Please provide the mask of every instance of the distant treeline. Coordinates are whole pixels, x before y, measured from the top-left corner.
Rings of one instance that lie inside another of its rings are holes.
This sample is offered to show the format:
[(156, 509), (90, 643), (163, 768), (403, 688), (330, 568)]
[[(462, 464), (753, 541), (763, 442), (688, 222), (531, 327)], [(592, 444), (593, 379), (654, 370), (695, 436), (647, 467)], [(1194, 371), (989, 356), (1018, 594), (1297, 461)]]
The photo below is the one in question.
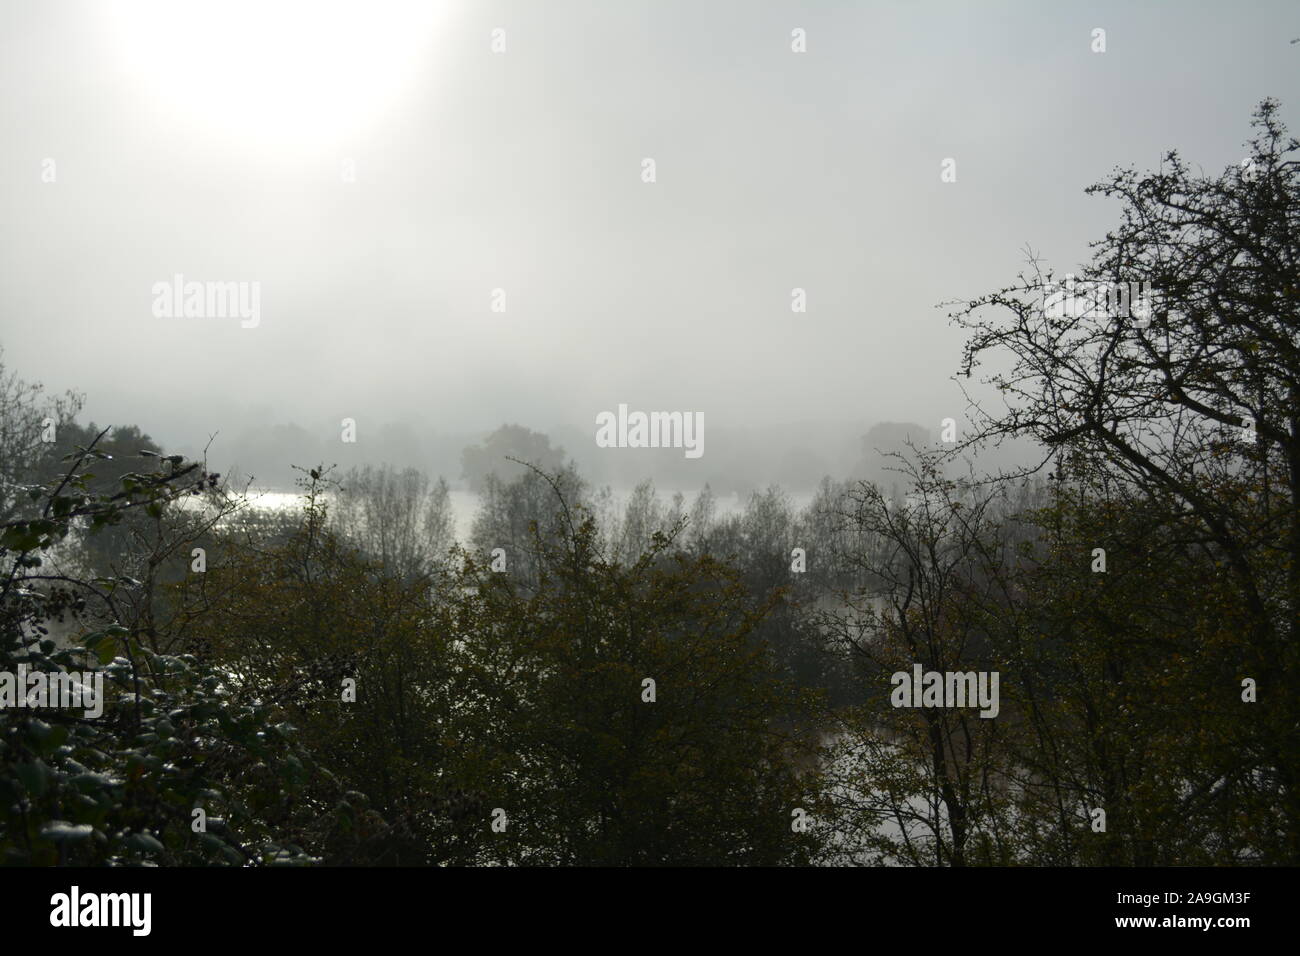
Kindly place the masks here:
[[(405, 424), (358, 421), (356, 443), (341, 442), (339, 421), (310, 427), (276, 422), (219, 433), (206, 454), (210, 463), (237, 478), (251, 478), (258, 487), (288, 490), (296, 477), (290, 463), (326, 461), (345, 470), (383, 463), (445, 477), (453, 487), (478, 488), (489, 470), (508, 478), (519, 472), (505, 457), (509, 456), (547, 468), (570, 464), (594, 485), (626, 489), (650, 479), (663, 488), (699, 488), (707, 484), (720, 495), (747, 494), (776, 484), (793, 492), (811, 492), (826, 475), (886, 482), (892, 480), (887, 456), (915, 446), (931, 446), (940, 434), (939, 421), (927, 427), (912, 423), (841, 424), (803, 423), (742, 428), (717, 424), (707, 415), (708, 452), (701, 460), (686, 459), (680, 449), (601, 449), (595, 444), (596, 427), (556, 426), (543, 433), (515, 424), (505, 424), (487, 434), (451, 434), (427, 432)], [(994, 469), (1024, 462), (1023, 449), (985, 449), (981, 466)], [(190, 453), (197, 456), (202, 449), (191, 446)]]

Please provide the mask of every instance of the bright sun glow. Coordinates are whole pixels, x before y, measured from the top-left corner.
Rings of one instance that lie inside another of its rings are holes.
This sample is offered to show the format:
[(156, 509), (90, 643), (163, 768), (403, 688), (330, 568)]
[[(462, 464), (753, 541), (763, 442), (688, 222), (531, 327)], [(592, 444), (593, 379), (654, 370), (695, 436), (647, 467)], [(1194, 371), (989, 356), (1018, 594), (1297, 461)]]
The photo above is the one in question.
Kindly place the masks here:
[(437, 0), (222, 0), (214, 3), (189, 0), (120, 0), (103, 8), (112, 25), (112, 42), (124, 58), (123, 66), (158, 107), (179, 115), (217, 140), (234, 140), (230, 145), (289, 150), (314, 149), (338, 143), (367, 126), (403, 91), (446, 12), (446, 4)]

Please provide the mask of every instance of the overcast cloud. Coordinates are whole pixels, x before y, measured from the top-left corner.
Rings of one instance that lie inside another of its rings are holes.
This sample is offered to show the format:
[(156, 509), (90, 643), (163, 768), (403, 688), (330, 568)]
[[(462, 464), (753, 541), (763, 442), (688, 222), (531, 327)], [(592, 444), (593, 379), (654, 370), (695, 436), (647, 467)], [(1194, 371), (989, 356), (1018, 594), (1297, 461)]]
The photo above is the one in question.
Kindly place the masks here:
[[(1116, 210), (1081, 191), (1117, 164), (1153, 167), (1170, 147), (1211, 171), (1241, 160), (1251, 111), (1264, 96), (1279, 97), (1293, 131), (1300, 64), (1300, 14), (1293, 3), (737, 3), (393, 3), (377, 18), (374, 4), (311, 4), (288, 16), (223, 2), (220, 29), (191, 6), (159, 18), (120, 3), (0, 3), (0, 339), (7, 363), (25, 377), (87, 393), (87, 418), (140, 425), (161, 440), (189, 446), (257, 424), (407, 423), (419, 431), (470, 432), (512, 421), (545, 431), (563, 423), (594, 431), (594, 414), (618, 406), (699, 411), (719, 427), (820, 420), (921, 422), (931, 427), (963, 407), (953, 382), (962, 339), (938, 303), (992, 289), (1015, 277), (1027, 241), (1061, 272), (1081, 262)], [(188, 279), (261, 283), (261, 321), (156, 318), (151, 286), (180, 272)], [(791, 313), (792, 288), (807, 290), (807, 313)], [(1092, 28), (1107, 30), (1107, 52), (1090, 51)], [(940, 163), (955, 158), (958, 182), (940, 182)], [(791, 52), (792, 29), (806, 29), (807, 53)], [(656, 160), (656, 183), (642, 182), (642, 159)], [(493, 28), (505, 29), (505, 53), (491, 52)], [(506, 312), (490, 311), (496, 288), (506, 290)], [(57, 181), (41, 181), (45, 160), (55, 160)]]

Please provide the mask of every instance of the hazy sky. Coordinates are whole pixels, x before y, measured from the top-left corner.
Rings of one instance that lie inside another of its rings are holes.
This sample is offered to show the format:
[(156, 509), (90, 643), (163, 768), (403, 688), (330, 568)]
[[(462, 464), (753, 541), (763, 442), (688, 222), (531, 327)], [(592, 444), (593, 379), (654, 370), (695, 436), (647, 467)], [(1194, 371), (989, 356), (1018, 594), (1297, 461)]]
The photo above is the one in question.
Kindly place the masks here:
[[(1291, 2), (1198, 3), (558, 2), (474, 3), (77, 3), (0, 1), (0, 339), (8, 366), (55, 389), (80, 388), (96, 421), (134, 423), (171, 442), (258, 422), (408, 421), (420, 428), (462, 432), (510, 421), (544, 429), (561, 422), (590, 426), (602, 409), (698, 410), (716, 425), (827, 419), (908, 420), (931, 425), (963, 408), (953, 382), (962, 340), (937, 303), (989, 290), (1015, 278), (1027, 240), (1060, 272), (1077, 264), (1113, 220), (1114, 206), (1081, 193), (1116, 164), (1153, 166), (1170, 146), (1210, 171), (1241, 160), (1251, 109), (1266, 95), (1283, 100), (1283, 119), (1298, 130), (1300, 7)], [(238, 318), (156, 318), (152, 286), (180, 272), (187, 280), (260, 282), (260, 325), (243, 329)], [(792, 288), (807, 289), (807, 313), (791, 313)], [(956, 159), (957, 182), (939, 181), (944, 158)], [(807, 53), (791, 52), (793, 29), (806, 30)], [(1106, 29), (1106, 53), (1091, 52), (1094, 27)], [(655, 160), (657, 182), (642, 182), (642, 159)], [(505, 313), (490, 310), (495, 288), (506, 290)], [(504, 28), (505, 53), (492, 52), (493, 28)]]

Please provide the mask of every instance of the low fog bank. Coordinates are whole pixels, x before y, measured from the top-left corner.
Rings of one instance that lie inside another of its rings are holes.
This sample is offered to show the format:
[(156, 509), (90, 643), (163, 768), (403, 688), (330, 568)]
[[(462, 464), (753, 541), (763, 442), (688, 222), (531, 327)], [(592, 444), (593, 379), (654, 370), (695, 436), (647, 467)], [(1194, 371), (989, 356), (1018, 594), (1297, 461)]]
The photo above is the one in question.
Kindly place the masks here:
[[(941, 442), (941, 422), (929, 427), (913, 422), (857, 421), (810, 421), (754, 426), (707, 425), (704, 456), (690, 460), (677, 448), (599, 448), (595, 441), (595, 429), (563, 424), (539, 432), (508, 424), (493, 432), (440, 432), (405, 423), (356, 423), (356, 441), (346, 442), (337, 423), (271, 424), (230, 433), (214, 432), (205, 450), (209, 468), (250, 481), (257, 488), (270, 491), (291, 491), (300, 473), (293, 466), (337, 465), (342, 472), (357, 466), (387, 464), (445, 478), (454, 490), (474, 490), (479, 474), (487, 469), (507, 478), (520, 468), (507, 459), (515, 458), (546, 468), (569, 462), (593, 486), (629, 489), (648, 479), (661, 488), (697, 490), (707, 485), (717, 494), (744, 496), (775, 484), (792, 493), (811, 493), (824, 478), (874, 481), (887, 488), (897, 480), (891, 455), (905, 452), (909, 445), (932, 448)], [(980, 470), (989, 471), (1021, 465), (1033, 458), (1029, 444), (1023, 443), (982, 450), (976, 464)], [(171, 443), (159, 435), (167, 449), (194, 459), (205, 457), (204, 444), (191, 438)], [(477, 452), (481, 461), (467, 468), (465, 455)]]

